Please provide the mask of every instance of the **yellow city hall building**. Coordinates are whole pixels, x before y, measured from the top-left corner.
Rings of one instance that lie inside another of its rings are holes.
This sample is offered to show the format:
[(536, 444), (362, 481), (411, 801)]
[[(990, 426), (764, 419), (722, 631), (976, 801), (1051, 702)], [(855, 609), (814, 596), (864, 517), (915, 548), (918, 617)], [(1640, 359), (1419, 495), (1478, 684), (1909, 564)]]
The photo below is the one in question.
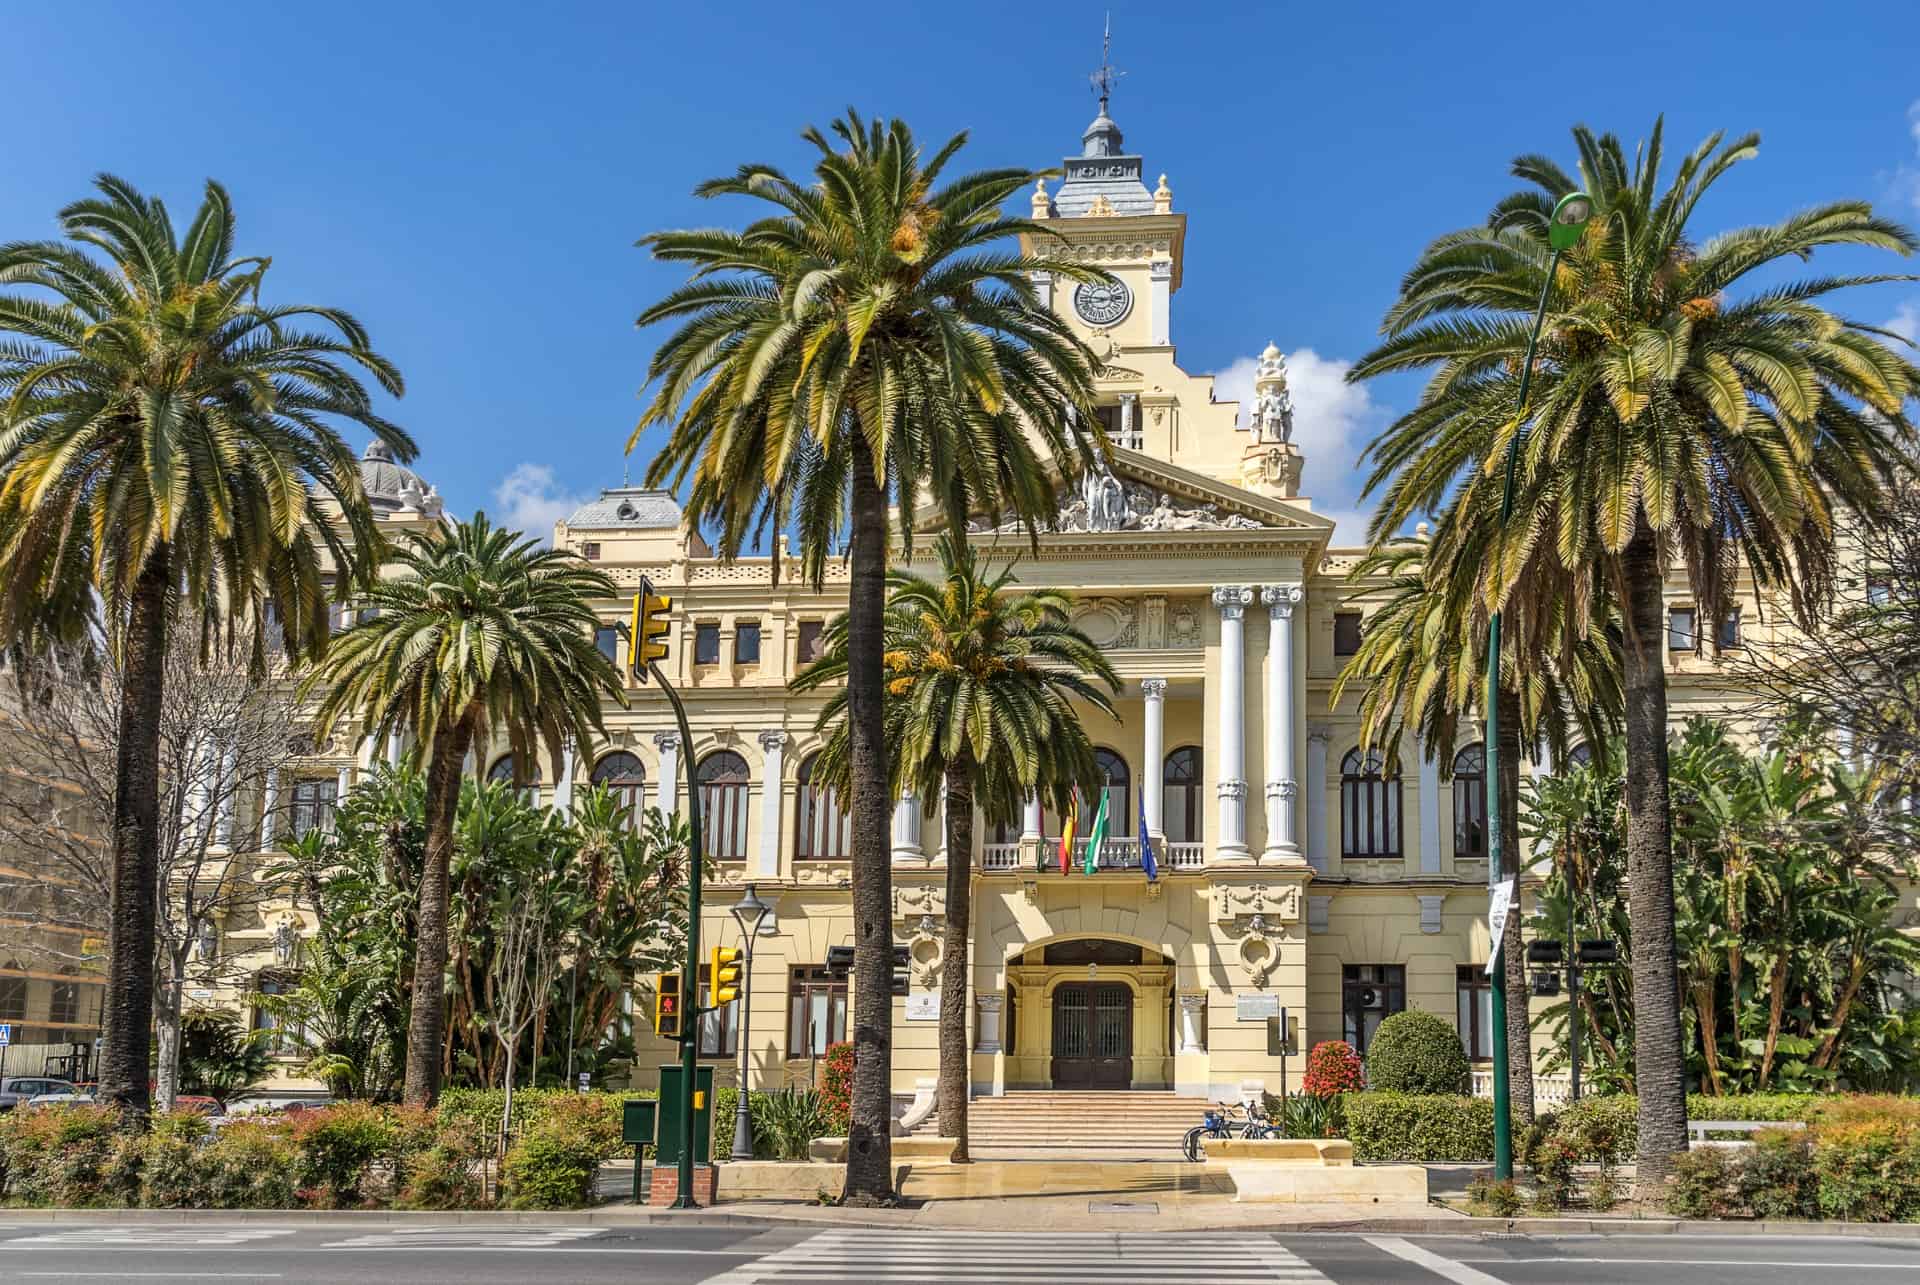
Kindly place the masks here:
[[(900, 1111), (932, 1092), (945, 940), (947, 865), (960, 860), (973, 869), (968, 1012), (974, 1095), (1034, 1089), (1160, 1090), (1224, 1100), (1281, 1090), (1281, 1060), (1269, 1050), (1270, 1020), (1284, 1008), (1295, 1025), (1287, 1087), (1297, 1090), (1310, 1045), (1341, 1038), (1363, 1051), (1384, 1017), (1414, 1007), (1454, 1022), (1472, 1059), (1490, 1056), (1484, 752), (1479, 742), (1407, 749), (1399, 775), (1359, 748), (1355, 696), (1332, 708), (1331, 690), (1382, 585), (1350, 578), (1359, 550), (1332, 547), (1333, 523), (1311, 506), (1315, 466), (1295, 445), (1285, 356), (1270, 343), (1260, 357), (1251, 404), (1215, 401), (1212, 377), (1184, 371), (1171, 338), (1187, 228), (1165, 175), (1149, 176), (1103, 107), (1058, 180), (1031, 193), (1032, 214), (1052, 235), (1031, 249), (1104, 267), (1116, 284), (1040, 283), (1043, 297), (1075, 326), (1102, 361), (1098, 409), (1114, 447), (1110, 468), (1061, 484), (1058, 526), (1031, 548), (1025, 531), (981, 517), (970, 538), (996, 560), (1017, 558), (1020, 583), (1072, 591), (1076, 624), (1104, 649), (1126, 684), (1113, 716), (1084, 714), (1107, 781), (1111, 829), (1086, 874), (1084, 838), (1061, 869), (1061, 818), (1032, 804), (1010, 824), (975, 823), (975, 851), (946, 852), (939, 810), (902, 798), (892, 824), (893, 929), (909, 957), (909, 993), (895, 1000), (893, 1082)], [(666, 667), (687, 702), (693, 741), (683, 745), (664, 697), (644, 686), (606, 711), (607, 740), (521, 772), (543, 803), (564, 809), (585, 782), (609, 784), (636, 805), (684, 811), (684, 761), (692, 757), (716, 880), (704, 890), (703, 945), (741, 945), (729, 908), (750, 884), (778, 916), (752, 950), (746, 1030), (736, 1002), (703, 1020), (699, 1050), (730, 1083), (742, 1042), (752, 1088), (804, 1083), (849, 1028), (849, 981), (826, 968), (828, 948), (852, 943), (848, 822), (832, 793), (812, 779), (823, 696), (787, 691), (847, 598), (843, 567), (815, 591), (781, 542), (778, 582), (769, 557), (719, 561), (670, 493), (611, 487), (556, 525), (554, 537), (631, 592), (644, 576), (673, 599), (677, 631)], [(295, 791), (314, 826), (376, 758), (401, 752), (340, 737), (274, 792)], [(439, 521), (438, 495), (375, 446), (362, 469), (379, 516), (397, 528)], [(228, 951), (257, 955), (263, 978), (285, 970), (311, 925), (291, 906), (267, 909), (223, 936)], [(1689, 646), (1671, 653), (1673, 718), (1733, 712), (1740, 699), (1717, 682), (1718, 665)], [(624, 663), (624, 600), (603, 603), (602, 648)], [(640, 1032), (635, 1084), (648, 1085), (673, 1048)], [(503, 745), (475, 754), (470, 770), (503, 780), (516, 776)], [(1674, 629), (1694, 630), (1683, 589), (1674, 591)], [(1158, 878), (1142, 871), (1143, 838), (1156, 856)], [(914, 545), (918, 569), (929, 570), (930, 538)], [(298, 1059), (288, 1058), (281, 1087), (299, 1084)]]

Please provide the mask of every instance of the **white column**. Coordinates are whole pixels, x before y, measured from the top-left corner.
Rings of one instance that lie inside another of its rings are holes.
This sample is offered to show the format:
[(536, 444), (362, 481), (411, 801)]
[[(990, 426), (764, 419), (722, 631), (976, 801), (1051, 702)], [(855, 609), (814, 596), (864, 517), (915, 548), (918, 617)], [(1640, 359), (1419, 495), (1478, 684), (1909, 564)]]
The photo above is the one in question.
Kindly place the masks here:
[(1180, 1010), (1180, 1041), (1179, 1054), (1200, 1054), (1206, 1051), (1201, 1031), (1202, 1016), (1208, 999), (1205, 994), (1181, 994), (1178, 1001)]
[(212, 784), (217, 796), (217, 801), (213, 845), (219, 848), (231, 850), (233, 824), (238, 783), (234, 778), (237, 767), (237, 748), (230, 745), (220, 753), (218, 772)]
[(344, 801), (351, 787), (353, 776), (353, 768), (351, 763), (340, 765), (337, 775), (337, 784), (336, 805)]
[(1170, 306), (1172, 263), (1171, 259), (1153, 260), (1149, 266), (1150, 284), (1149, 297), (1149, 343), (1156, 345), (1170, 345)]
[(680, 749), (680, 738), (677, 732), (662, 732), (656, 734), (654, 739), (659, 758), (659, 778), (656, 784), (656, 808), (670, 818), (677, 814), (678, 771), (678, 753)]
[(1267, 685), (1265, 718), (1266, 778), (1265, 788), (1267, 833), (1262, 859), (1278, 863), (1299, 863), (1300, 855), (1295, 815), (1297, 788), (1294, 746), (1294, 701), (1293, 612), (1304, 596), (1300, 585), (1267, 585), (1262, 591), (1270, 616), (1266, 680)]
[(1139, 449), (1138, 395), (1129, 393), (1120, 395), (1119, 404), (1119, 428), (1117, 445), (1130, 449)]
[(1440, 870), (1440, 853), (1441, 837), (1439, 765), (1437, 755), (1429, 757), (1428, 748), (1421, 738), (1415, 737), (1415, 750), (1418, 760), (1420, 872), (1424, 874), (1437, 874)]
[(893, 819), (891, 861), (897, 865), (922, 865), (926, 860), (922, 839), (923, 819), (917, 795), (906, 793), (897, 802)]
[(260, 830), (260, 848), (270, 851), (277, 828), (277, 811), (280, 782), (279, 770), (275, 768), (268, 771), (263, 788)]
[(1023, 841), (1037, 841), (1041, 839), (1042, 807), (1038, 795), (1031, 795), (1026, 800), (1023, 811), (1022, 837)]
[(1306, 777), (1307, 805), (1307, 840), (1305, 851), (1309, 863), (1314, 870), (1325, 873), (1329, 870), (1326, 812), (1327, 758), (1330, 730), (1325, 724), (1310, 724), (1308, 730), (1308, 747)]
[(1053, 275), (1049, 272), (1034, 272), (1031, 277), (1036, 293), (1040, 307), (1051, 309), (1053, 302), (1053, 292), (1054, 284)]
[(1156, 838), (1163, 834), (1164, 740), (1164, 700), (1167, 684), (1164, 678), (1148, 678), (1141, 681), (1144, 704), (1144, 729), (1143, 762), (1141, 770), (1146, 829)]
[(569, 737), (563, 741), (562, 754), (553, 791), (552, 805), (555, 810), (563, 814), (570, 813), (572, 805), (576, 756), (576, 748), (573, 739)]
[(1553, 750), (1551, 739), (1543, 733), (1535, 761), (1535, 778), (1552, 777), (1554, 770)]
[(975, 1052), (986, 1054), (1003, 1052), (1003, 1041), (1001, 1031), (1001, 1016), (1005, 998), (999, 994), (983, 994), (976, 996), (978, 1008), (978, 1026)]
[(1216, 586), (1211, 596), (1221, 615), (1219, 714), (1220, 762), (1217, 777), (1219, 824), (1215, 854), (1225, 862), (1243, 862), (1251, 858), (1246, 840), (1245, 807), (1247, 788), (1244, 763), (1244, 609), (1254, 600), (1251, 586)]
[(788, 736), (783, 730), (771, 729), (760, 733), (758, 738), (764, 757), (759, 849), (755, 872), (757, 877), (773, 878), (778, 876), (781, 841), (783, 828), (781, 817), (783, 789), (783, 748)]
[(397, 767), (401, 761), (403, 750), (403, 735), (400, 730), (396, 729), (389, 733), (387, 745), (386, 760), (389, 764)]

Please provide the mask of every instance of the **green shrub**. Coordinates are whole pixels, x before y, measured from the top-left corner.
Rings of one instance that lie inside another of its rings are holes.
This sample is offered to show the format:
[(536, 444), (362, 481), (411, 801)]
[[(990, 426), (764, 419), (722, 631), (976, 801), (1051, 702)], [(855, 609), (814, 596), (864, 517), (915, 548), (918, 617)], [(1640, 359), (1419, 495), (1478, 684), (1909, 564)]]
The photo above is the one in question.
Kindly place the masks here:
[(1682, 1218), (1723, 1218), (1738, 1207), (1735, 1164), (1727, 1150), (1720, 1148), (1705, 1148), (1675, 1156), (1673, 1170), (1667, 1182), (1665, 1205), (1668, 1212)]
[(138, 1203), (142, 1139), (121, 1133), (119, 1112), (107, 1107), (61, 1105), (15, 1110), (1, 1118), (0, 1150), (4, 1150), (8, 1192), (25, 1204), (42, 1207), (79, 1208), (124, 1207)]
[(290, 1133), (295, 1148), (299, 1183), (309, 1194), (310, 1202), (322, 1208), (349, 1208), (361, 1203), (363, 1186), (375, 1161), (390, 1156), (396, 1132), (385, 1111), (369, 1102), (345, 1102), (319, 1110), (301, 1113), (291, 1124)]
[(1614, 1170), (1609, 1166), (1596, 1174), (1588, 1181), (1586, 1194), (1589, 1208), (1597, 1212), (1611, 1211), (1619, 1202), (1623, 1194), (1623, 1184)]
[(1485, 1174), (1471, 1180), (1467, 1190), (1468, 1209), (1473, 1216), (1509, 1218), (1517, 1215), (1523, 1207), (1523, 1199), (1513, 1180), (1496, 1180)]
[(287, 1124), (276, 1120), (239, 1120), (225, 1126), (205, 1146), (199, 1159), (207, 1207), (227, 1209), (283, 1209), (297, 1206), (298, 1155)]
[(1471, 1068), (1458, 1033), (1442, 1019), (1420, 1010), (1408, 1010), (1392, 1015), (1382, 1022), (1370, 1043), (1367, 1058), (1367, 1084), (1371, 1091), (1426, 1095), (1461, 1093), (1466, 1087)]
[(475, 1171), (478, 1156), (454, 1140), (437, 1143), (410, 1156), (404, 1179), (397, 1183), (394, 1208), (408, 1210), (445, 1210), (482, 1208), (485, 1204), (483, 1181)]
[[(481, 1154), (492, 1154), (504, 1107), (504, 1091), (499, 1089), (453, 1088), (443, 1092), (436, 1110), (440, 1131), (456, 1131)], [(621, 1127), (621, 1102), (631, 1098), (655, 1098), (655, 1091), (594, 1091), (584, 1094), (562, 1089), (516, 1089), (513, 1096), (513, 1131), (520, 1136), (538, 1127), (559, 1105), (584, 1101), (595, 1104), (589, 1109), (604, 1114), (617, 1144)], [(721, 1095), (731, 1090), (715, 1092), (716, 1106)], [(564, 1110), (581, 1110), (572, 1105)]]
[(1737, 1175), (1737, 1189), (1740, 1201), (1755, 1217), (1768, 1220), (1818, 1218), (1818, 1181), (1813, 1165), (1811, 1140), (1806, 1130), (1783, 1130), (1767, 1131), (1754, 1136), (1754, 1146), (1741, 1152)]
[(621, 1127), (618, 1100), (607, 1094), (578, 1094), (552, 1100), (543, 1114), (523, 1132), (508, 1152), (502, 1164), (503, 1191), (509, 1207), (517, 1209), (553, 1209), (582, 1207), (592, 1203), (595, 1177), (601, 1164), (621, 1150)]
[(1637, 1098), (1622, 1094), (1587, 1097), (1540, 1118), (1536, 1123), (1543, 1136), (1555, 1139), (1570, 1146), (1580, 1162), (1614, 1164), (1632, 1160), (1637, 1146)]
[(763, 1130), (774, 1158), (782, 1160), (805, 1160), (808, 1156), (810, 1142), (827, 1135), (832, 1120), (822, 1095), (810, 1090), (790, 1087), (773, 1093), (749, 1095), (749, 1109), (754, 1118), (756, 1138)]
[(1551, 1214), (1565, 1209), (1572, 1204), (1575, 1191), (1574, 1167), (1578, 1160), (1576, 1148), (1568, 1138), (1550, 1134), (1534, 1147), (1528, 1162), (1532, 1178), (1534, 1207), (1540, 1212)]
[(1490, 1161), (1493, 1154), (1493, 1112), (1490, 1100), (1444, 1095), (1415, 1095), (1373, 1091), (1344, 1095), (1347, 1137), (1353, 1142), (1356, 1159), (1366, 1162)]

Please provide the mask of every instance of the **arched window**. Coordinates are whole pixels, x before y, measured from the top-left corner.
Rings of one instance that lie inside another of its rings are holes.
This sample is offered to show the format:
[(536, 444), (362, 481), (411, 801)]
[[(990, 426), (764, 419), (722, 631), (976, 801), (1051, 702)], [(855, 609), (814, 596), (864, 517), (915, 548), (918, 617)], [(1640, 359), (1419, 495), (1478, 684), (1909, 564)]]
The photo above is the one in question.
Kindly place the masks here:
[(1101, 784), (1104, 780), (1108, 807), (1108, 837), (1130, 836), (1133, 829), (1133, 802), (1131, 794), (1129, 769), (1124, 759), (1116, 752), (1103, 748), (1096, 748), (1094, 756), (1096, 780), (1085, 802), (1086, 815), (1081, 824), (1083, 829), (1090, 827), (1100, 804)]
[(813, 781), (818, 754), (803, 759), (798, 772), (796, 859), (847, 859), (851, 851), (851, 816), (839, 805), (831, 786)]
[[(488, 782), (513, 785), (515, 776), (515, 757), (510, 753), (500, 756), (488, 771)], [(538, 761), (535, 757), (519, 790), (521, 798), (530, 805), (537, 805), (541, 781)]]
[(1349, 858), (1397, 857), (1402, 855), (1400, 831), (1401, 791), (1399, 777), (1384, 777), (1384, 757), (1378, 749), (1363, 753), (1357, 748), (1348, 752), (1342, 763), (1341, 792), (1342, 816), (1342, 856)]
[(1165, 758), (1163, 776), (1162, 824), (1169, 843), (1198, 843), (1204, 839), (1204, 805), (1202, 795), (1203, 765), (1201, 749), (1195, 745), (1175, 749)]
[(1584, 742), (1575, 746), (1568, 754), (1568, 761), (1571, 766), (1584, 768), (1590, 766), (1593, 760), (1593, 753), (1590, 745)]
[(1454, 855), (1458, 858), (1485, 858), (1487, 854), (1487, 803), (1485, 750), (1483, 744), (1475, 743), (1462, 748), (1455, 756), (1453, 765), (1454, 835)]
[(603, 786), (612, 792), (627, 812), (630, 821), (637, 822), (645, 806), (645, 770), (642, 761), (630, 751), (615, 751), (604, 756), (595, 765), (590, 776), (591, 784)]
[(707, 854), (713, 860), (744, 860), (746, 853), (750, 781), (748, 765), (738, 753), (723, 750), (710, 754), (698, 764), (696, 775), (700, 795), (701, 817)]

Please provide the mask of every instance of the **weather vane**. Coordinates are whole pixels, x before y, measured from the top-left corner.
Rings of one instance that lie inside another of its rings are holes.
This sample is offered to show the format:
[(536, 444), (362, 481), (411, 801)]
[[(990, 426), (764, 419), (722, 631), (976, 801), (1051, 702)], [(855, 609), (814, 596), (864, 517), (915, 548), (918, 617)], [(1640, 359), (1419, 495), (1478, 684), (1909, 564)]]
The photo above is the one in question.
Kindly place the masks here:
[(1106, 18), (1103, 40), (1102, 63), (1098, 70), (1088, 77), (1099, 101), (1101, 113), (1106, 114), (1113, 83), (1128, 73), (1114, 69), (1111, 63), (1111, 19), (1109, 11)]

